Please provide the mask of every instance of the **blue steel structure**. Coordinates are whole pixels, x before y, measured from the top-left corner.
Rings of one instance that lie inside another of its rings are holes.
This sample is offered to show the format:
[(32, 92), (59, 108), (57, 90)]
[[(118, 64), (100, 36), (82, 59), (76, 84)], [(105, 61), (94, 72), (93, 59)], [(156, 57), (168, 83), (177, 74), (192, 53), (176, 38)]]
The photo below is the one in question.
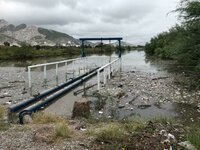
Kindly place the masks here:
[(119, 54), (118, 55), (120, 59), (121, 57), (121, 40), (123, 40), (123, 38), (121, 37), (115, 37), (111, 38), (82, 38), (78, 39), (81, 41), (81, 56), (84, 57), (86, 56), (84, 48), (84, 42), (87, 41), (100, 41), (98, 40), (102, 41), (107, 40), (108, 41), (117, 40), (119, 42), (119, 46), (118, 49), (119, 47), (118, 51), (119, 49)]

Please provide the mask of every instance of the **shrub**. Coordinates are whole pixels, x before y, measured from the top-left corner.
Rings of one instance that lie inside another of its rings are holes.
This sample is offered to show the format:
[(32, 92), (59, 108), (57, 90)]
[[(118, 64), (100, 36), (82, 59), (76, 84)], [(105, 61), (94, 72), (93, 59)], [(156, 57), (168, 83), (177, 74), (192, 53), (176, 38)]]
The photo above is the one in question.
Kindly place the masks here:
[(71, 133), (69, 128), (67, 124), (65, 124), (67, 123), (63, 121), (61, 122), (56, 123), (55, 128), (55, 137), (69, 138), (70, 137), (70, 133)]

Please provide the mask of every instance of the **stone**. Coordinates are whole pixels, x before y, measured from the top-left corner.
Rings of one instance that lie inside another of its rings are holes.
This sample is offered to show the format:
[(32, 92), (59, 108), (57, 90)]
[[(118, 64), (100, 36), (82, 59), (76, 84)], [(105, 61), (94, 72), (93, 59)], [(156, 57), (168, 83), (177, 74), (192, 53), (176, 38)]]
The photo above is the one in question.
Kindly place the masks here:
[(25, 115), (23, 118), (23, 124), (29, 124), (33, 123), (33, 121), (30, 115)]
[(83, 102), (79, 102), (75, 101), (72, 114), (72, 119), (79, 117), (88, 118), (89, 118), (90, 114), (90, 102), (89, 101)]

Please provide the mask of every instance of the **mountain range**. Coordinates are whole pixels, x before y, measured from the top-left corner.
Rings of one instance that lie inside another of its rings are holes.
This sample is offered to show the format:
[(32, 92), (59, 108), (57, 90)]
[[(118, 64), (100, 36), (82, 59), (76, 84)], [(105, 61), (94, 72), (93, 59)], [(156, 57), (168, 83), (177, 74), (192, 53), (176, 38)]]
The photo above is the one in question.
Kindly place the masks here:
[(34, 26), (29, 26), (25, 24), (21, 24), (17, 26), (10, 24), (5, 20), (4, 19), (0, 19), (0, 44), (1, 46), (4, 42), (8, 42), (12, 45), (20, 46), (23, 42), (32, 46), (37, 45), (54, 46), (58, 45), (65, 46), (75, 46), (79, 45), (79, 40), (78, 40), (67, 34), (59, 32), (52, 30), (47, 29)]
[[(2, 19), (0, 19), (0, 45), (4, 45), (4, 42), (6, 42), (10, 43), (11, 47), (13, 45), (20, 46), (24, 43), (28, 44), (32, 46), (38, 45), (43, 46), (80, 46), (80, 41), (77, 39), (67, 34), (53, 30), (42, 28), (35, 26), (30, 26), (25, 24), (21, 24), (16, 26), (12, 24), (9, 24), (6, 20)], [(93, 43), (88, 41), (84, 43), (87, 45), (95, 46), (99, 44), (99, 42)], [(121, 45), (124, 46), (133, 46), (132, 44), (122, 41)], [(118, 45), (118, 42), (114, 42), (116, 43), (110, 43), (111, 45), (116, 46)]]

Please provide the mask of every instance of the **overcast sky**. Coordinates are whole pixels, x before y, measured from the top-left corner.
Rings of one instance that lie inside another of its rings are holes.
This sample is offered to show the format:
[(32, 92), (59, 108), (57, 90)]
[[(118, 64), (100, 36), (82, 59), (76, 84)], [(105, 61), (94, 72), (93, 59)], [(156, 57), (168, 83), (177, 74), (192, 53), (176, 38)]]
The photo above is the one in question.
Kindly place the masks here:
[(63, 32), (73, 36), (76, 38), (85, 37), (111, 37), (118, 36), (123, 37), (125, 41), (135, 44), (142, 44), (148, 41), (153, 36), (160, 32), (168, 29), (176, 23), (177, 17), (176, 19), (177, 14), (173, 13), (168, 14), (170, 11), (175, 10), (179, 0), (0, 0), (0, 18), (6, 20), (10, 23), (17, 25), (23, 23), (30, 25), (35, 25)]

